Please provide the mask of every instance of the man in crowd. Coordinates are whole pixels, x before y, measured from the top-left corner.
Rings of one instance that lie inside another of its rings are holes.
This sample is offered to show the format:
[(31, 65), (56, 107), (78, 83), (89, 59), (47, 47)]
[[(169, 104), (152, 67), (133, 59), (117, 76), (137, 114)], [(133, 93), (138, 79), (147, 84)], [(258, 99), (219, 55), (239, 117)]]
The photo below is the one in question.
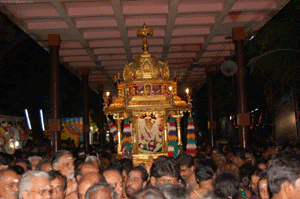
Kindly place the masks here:
[(153, 163), (150, 170), (150, 182), (153, 187), (156, 187), (160, 185), (167, 184), (177, 184), (179, 183), (180, 173), (180, 169), (179, 165), (173, 157), (161, 156), (159, 156)]
[(216, 154), (212, 159), (217, 167), (218, 168), (218, 172), (220, 172), (224, 171), (227, 163), (226, 158), (226, 156), (222, 154)]
[(100, 156), (100, 160), (101, 164), (100, 165), (100, 169), (104, 169), (105, 167), (111, 163), (112, 159), (112, 154), (107, 152), (103, 152)]
[(63, 175), (67, 178), (67, 185), (66, 192), (66, 196), (71, 193), (77, 190), (77, 183), (74, 176), (75, 175), (74, 166), (74, 158), (71, 152), (70, 152), (66, 150), (60, 150), (56, 152), (55, 152), (50, 159), (51, 165), (53, 169), (54, 170), (58, 170)]
[(110, 184), (115, 190), (118, 196), (118, 199), (122, 199), (123, 195), (123, 179), (121, 174), (120, 171), (113, 168), (109, 168), (109, 167), (104, 170), (103, 175), (108, 184)]
[(144, 188), (145, 188), (146, 184), (147, 184), (148, 176), (147, 170), (141, 166), (138, 166), (133, 168), (129, 171), (125, 189), (126, 190), (126, 194), (128, 198), (132, 198), (136, 193)]
[(50, 177), (51, 178), (49, 178), (52, 191), (51, 198), (54, 199), (63, 199), (65, 195), (65, 191), (67, 183), (67, 181), (66, 177), (62, 175), (59, 171), (53, 170), (52, 170), (48, 172), (48, 173)]
[(79, 164), (75, 170), (75, 175), (77, 182), (79, 182), (82, 176), (88, 173), (98, 173), (99, 171), (99, 169), (94, 165), (90, 163), (84, 162), (80, 164)]
[(36, 165), (43, 159), (39, 156), (30, 156), (28, 159), (29, 163), (30, 161), (31, 167), (31, 168), (33, 171), (36, 170)]
[(210, 155), (213, 160), (215, 156), (216, 155), (221, 153), (219, 148), (217, 147), (212, 147), (210, 154)]
[(31, 170), (31, 165), (29, 161), (30, 160), (24, 159), (19, 159), (21, 160), (17, 160), (15, 164), (15, 165), (23, 167), (25, 172)]
[(213, 161), (210, 159), (200, 159), (196, 164), (196, 169), (195, 171), (197, 180), (199, 184), (199, 188), (192, 191), (191, 190), (191, 195), (190, 193), (192, 199), (202, 197), (206, 194), (214, 189), (213, 186), (213, 181), (217, 168)]
[(258, 194), (258, 183), (261, 178), (266, 175), (266, 171), (260, 169), (256, 169), (255, 171), (250, 174), (251, 175), (250, 178), (250, 186), (252, 190), (253, 194), (251, 198), (257, 198)]
[(300, 188), (300, 155), (293, 153), (281, 153), (276, 156), (270, 165), (267, 172), (267, 176), (271, 193), (273, 193), (273, 199), (294, 199), (299, 198)]
[(47, 171), (47, 172), (52, 170), (51, 162), (48, 160), (42, 160), (36, 165), (36, 169), (34, 170), (41, 171)]
[(42, 159), (42, 157), (38, 156), (30, 156), (28, 159), (29, 163), (30, 161), (31, 166), (31, 170), (34, 171), (35, 171), (36, 166)]
[(94, 155), (90, 155), (85, 158), (85, 162), (92, 164), (97, 168), (99, 169), (100, 167), (100, 161), (98, 157)]
[(235, 164), (238, 168), (245, 164), (245, 159), (246, 159), (245, 155), (245, 151), (241, 148), (236, 148), (233, 150), (232, 157), (232, 163)]
[(270, 199), (270, 195), (267, 177), (266, 175), (262, 177), (258, 183), (258, 193), (259, 199)]
[(166, 199), (166, 198), (161, 190), (156, 187), (152, 187), (151, 186), (147, 187), (136, 194), (133, 198), (134, 199)]
[(1, 170), (0, 173), (0, 198), (11, 199), (17, 199), (18, 197), (18, 186), (19, 178), (17, 174), (17, 173), (12, 170)]
[(85, 199), (85, 195), (88, 189), (94, 184), (100, 182), (101, 178), (101, 175), (98, 173), (90, 173), (83, 175), (81, 179), (78, 184), (78, 198), (81, 199)]
[(111, 185), (104, 182), (100, 183), (97, 183), (90, 187), (87, 191), (85, 197), (87, 199), (98, 199), (102, 198), (109, 199), (118, 199), (117, 194), (114, 189)]
[(216, 194), (217, 195), (223, 198), (233, 198), (238, 194), (239, 188), (239, 181), (238, 177), (234, 174), (229, 172), (222, 172), (217, 174), (215, 179), (214, 182), (214, 190)]
[(195, 173), (194, 159), (191, 155), (185, 154), (181, 154), (176, 159), (180, 166), (180, 173), (181, 177), (185, 180), (189, 189), (192, 190), (199, 188), (199, 185), (198, 185), (196, 180)]
[(50, 199), (51, 197), (51, 188), (50, 184), (49, 175), (47, 172), (39, 171), (27, 171), (29, 172), (25, 172), (21, 179), (19, 183), (19, 192), (18, 190), (19, 199)]
[(183, 187), (179, 185), (170, 184), (166, 184), (159, 187), (159, 188), (164, 194), (166, 198), (167, 199), (190, 199), (190, 194), (187, 188)]

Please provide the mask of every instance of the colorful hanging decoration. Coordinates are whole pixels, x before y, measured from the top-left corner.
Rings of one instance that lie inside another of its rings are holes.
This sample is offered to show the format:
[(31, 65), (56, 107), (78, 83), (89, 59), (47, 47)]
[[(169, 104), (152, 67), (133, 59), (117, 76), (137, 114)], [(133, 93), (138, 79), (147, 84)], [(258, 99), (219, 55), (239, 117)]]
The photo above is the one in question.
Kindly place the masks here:
[(195, 135), (195, 130), (194, 121), (191, 115), (190, 116), (188, 119), (187, 134), (187, 144), (186, 149), (187, 147), (186, 152), (188, 154), (196, 154), (197, 152), (196, 148), (197, 148), (196, 144)]
[(132, 139), (131, 134), (130, 121), (129, 119), (125, 119), (124, 121), (123, 136), (123, 148), (128, 147), (130, 147), (131, 149), (132, 145)]
[(177, 139), (178, 141), (177, 134), (176, 125), (175, 120), (176, 122), (175, 118), (171, 117), (169, 121), (168, 120), (169, 125), (168, 142), (168, 155), (174, 157), (174, 153), (176, 149), (177, 148), (178, 148), (177, 144), (178, 146)]
[(110, 132), (116, 141), (117, 139), (118, 141), (118, 135), (117, 137), (118, 134), (117, 129), (115, 125), (111, 120), (107, 119), (108, 121), (107, 120), (108, 127), (110, 131)]

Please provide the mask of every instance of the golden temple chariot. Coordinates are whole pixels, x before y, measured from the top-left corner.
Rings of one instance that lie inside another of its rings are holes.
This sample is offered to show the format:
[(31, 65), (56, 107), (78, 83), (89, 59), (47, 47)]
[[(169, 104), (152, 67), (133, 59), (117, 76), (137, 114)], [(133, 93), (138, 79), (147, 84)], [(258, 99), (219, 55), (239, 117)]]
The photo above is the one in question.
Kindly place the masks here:
[(114, 103), (108, 104), (108, 96), (105, 97), (104, 112), (107, 115), (113, 115), (116, 124), (118, 145), (118, 155), (122, 155), (122, 137), (124, 133), (121, 126), (124, 119), (130, 120), (131, 138), (133, 162), (136, 164), (147, 161), (150, 155), (154, 158), (160, 155), (167, 155), (169, 146), (168, 137), (168, 118), (175, 118), (177, 124), (176, 128), (177, 134), (177, 143), (181, 146), (181, 133), (180, 122), (184, 112), (191, 111), (192, 106), (190, 97), (188, 95), (188, 102), (181, 99), (177, 94), (177, 81), (170, 80), (170, 75), (168, 61), (163, 62), (158, 60), (148, 52), (147, 35), (153, 35), (153, 30), (146, 28), (145, 23), (143, 27), (137, 31), (137, 36), (143, 36), (143, 52), (133, 62), (129, 63), (125, 62), (122, 81), (118, 83), (118, 95)]

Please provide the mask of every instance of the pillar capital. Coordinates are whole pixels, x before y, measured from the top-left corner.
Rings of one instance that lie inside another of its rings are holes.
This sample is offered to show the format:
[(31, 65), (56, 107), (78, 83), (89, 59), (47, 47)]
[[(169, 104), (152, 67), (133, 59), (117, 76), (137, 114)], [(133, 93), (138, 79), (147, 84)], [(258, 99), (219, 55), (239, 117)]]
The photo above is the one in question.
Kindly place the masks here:
[(48, 45), (51, 46), (60, 46), (60, 35), (58, 34), (48, 34)]
[(233, 41), (241, 40), (245, 40), (245, 28), (243, 27), (235, 27), (232, 29), (233, 37)]

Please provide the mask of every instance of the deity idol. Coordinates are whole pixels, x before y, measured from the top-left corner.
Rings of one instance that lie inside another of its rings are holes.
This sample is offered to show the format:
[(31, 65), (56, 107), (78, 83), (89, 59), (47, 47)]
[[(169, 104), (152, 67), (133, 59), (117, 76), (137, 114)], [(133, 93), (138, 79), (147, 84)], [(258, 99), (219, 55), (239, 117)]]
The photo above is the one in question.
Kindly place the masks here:
[(161, 133), (162, 135), (161, 119), (159, 118), (156, 119), (151, 117), (152, 116), (148, 115), (144, 118), (139, 118), (138, 121), (138, 128), (139, 134), (138, 132), (139, 144), (139, 150), (140, 152), (149, 153), (161, 152), (162, 148), (162, 138)]

